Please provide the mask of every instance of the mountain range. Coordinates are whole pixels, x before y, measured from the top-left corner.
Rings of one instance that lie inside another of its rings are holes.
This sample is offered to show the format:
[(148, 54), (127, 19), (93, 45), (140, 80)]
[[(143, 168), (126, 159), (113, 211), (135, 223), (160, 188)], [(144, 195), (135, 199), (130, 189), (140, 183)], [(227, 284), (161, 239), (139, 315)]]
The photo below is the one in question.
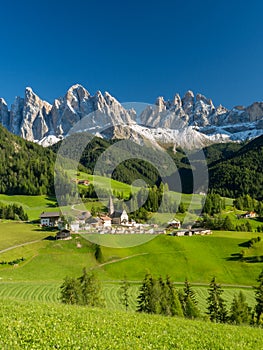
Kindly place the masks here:
[(221, 105), (215, 107), (212, 100), (200, 94), (195, 94), (190, 90), (181, 98), (177, 93), (173, 99), (167, 101), (162, 97), (158, 97), (154, 105), (142, 104), (136, 112), (136, 104), (129, 104), (130, 108), (126, 108), (107, 92), (102, 94), (99, 90), (93, 97), (83, 86), (78, 84), (72, 86), (63, 97), (56, 99), (52, 105), (38, 97), (31, 88), (27, 87), (23, 98), (17, 97), (9, 109), (4, 99), (0, 98), (0, 123), (9, 131), (27, 140), (36, 142), (44, 146), (48, 146), (57, 142), (67, 136), (74, 126), (78, 125), (79, 131), (87, 131), (103, 138), (131, 139), (139, 143), (142, 137), (159, 146), (171, 146), (175, 148), (179, 146), (186, 149), (197, 149), (215, 143), (221, 143), (231, 141), (242, 141), (252, 139), (263, 134), (263, 102), (256, 102), (247, 107), (237, 106), (229, 110)]

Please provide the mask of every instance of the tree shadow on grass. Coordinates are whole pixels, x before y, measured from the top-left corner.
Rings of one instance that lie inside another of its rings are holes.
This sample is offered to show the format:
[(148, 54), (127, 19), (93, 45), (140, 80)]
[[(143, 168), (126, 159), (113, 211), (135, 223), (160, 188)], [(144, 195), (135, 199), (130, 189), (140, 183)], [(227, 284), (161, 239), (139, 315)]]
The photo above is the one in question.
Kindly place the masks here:
[(238, 246), (243, 247), (249, 248), (251, 245), (251, 241), (250, 240), (239, 244), (238, 245)]
[(50, 235), (46, 237), (45, 236), (44, 240), (52, 241), (56, 240), (55, 236), (52, 236)]
[(58, 207), (58, 205), (56, 197), (52, 196), (47, 196), (45, 199), (49, 201), (47, 204), (48, 209), (49, 208), (53, 208)]
[(245, 257), (240, 253), (234, 253), (229, 257), (225, 259), (228, 261), (237, 261), (249, 263), (262, 263), (263, 261), (263, 255), (259, 256), (253, 256)]

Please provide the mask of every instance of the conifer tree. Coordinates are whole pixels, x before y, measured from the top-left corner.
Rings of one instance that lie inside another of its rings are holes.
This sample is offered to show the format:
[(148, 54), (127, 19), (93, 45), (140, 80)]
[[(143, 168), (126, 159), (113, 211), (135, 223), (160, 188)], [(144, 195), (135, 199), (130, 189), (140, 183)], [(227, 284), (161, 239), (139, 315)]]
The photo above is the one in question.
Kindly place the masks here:
[(197, 306), (197, 300), (196, 302), (195, 292), (193, 291), (189, 282), (187, 279), (185, 279), (184, 292), (182, 299), (182, 303), (184, 314), (185, 317), (190, 318), (196, 318), (200, 316), (200, 312)]
[(239, 296), (235, 295), (234, 296), (231, 306), (230, 313), (230, 322), (234, 323), (235, 324), (249, 324), (251, 320), (251, 310), (246, 302), (245, 294), (240, 291), (241, 292), (237, 295)]
[(227, 312), (224, 299), (220, 296), (223, 292), (222, 287), (218, 284), (216, 283), (216, 279), (214, 276), (211, 281), (209, 291), (208, 290), (209, 295), (207, 299), (208, 305), (208, 313), (209, 317), (212, 322), (223, 323), (227, 322)]
[(167, 297), (168, 302), (167, 303), (169, 306), (169, 310), (168, 314), (172, 316), (176, 316), (183, 317), (184, 314), (183, 313), (182, 307), (179, 298), (178, 293), (175, 288), (172, 282), (171, 281), (169, 276), (167, 276), (166, 279), (166, 290), (168, 294)]
[(151, 274), (146, 274), (141, 287), (139, 291), (139, 295), (137, 299), (138, 303), (138, 306), (137, 311), (139, 312), (143, 312), (148, 313), (157, 314), (161, 312), (160, 302), (161, 298), (161, 292), (158, 281), (157, 281), (153, 278)]
[(130, 301), (130, 296), (129, 292), (130, 286), (129, 281), (128, 283), (127, 278), (125, 275), (124, 278), (119, 289), (119, 297), (120, 303), (124, 306), (126, 311), (128, 310)]
[(152, 277), (150, 274), (146, 274), (142, 283), (142, 285), (139, 290), (139, 295), (137, 299), (138, 303), (138, 306), (137, 311), (140, 312), (151, 313), (153, 312), (152, 307), (152, 300), (151, 302), (152, 290), (153, 286)]
[(255, 310), (256, 322), (257, 324), (261, 324), (263, 321), (263, 270), (262, 270), (257, 279), (257, 281), (259, 284), (258, 286), (254, 287), (255, 291), (255, 297), (256, 303)]
[(97, 279), (93, 273), (88, 274), (85, 268), (84, 267), (82, 276), (79, 277), (78, 280), (80, 284), (81, 296), (80, 300), (83, 305), (87, 305), (95, 307), (100, 307), (104, 306), (104, 301), (102, 297), (101, 296), (101, 289), (99, 281)]
[(63, 302), (61, 303), (70, 304), (79, 304), (80, 302), (80, 297), (81, 295), (80, 290), (80, 286), (79, 281), (73, 278), (67, 277), (64, 280), (64, 281), (60, 288), (61, 289), (61, 293), (60, 300)]

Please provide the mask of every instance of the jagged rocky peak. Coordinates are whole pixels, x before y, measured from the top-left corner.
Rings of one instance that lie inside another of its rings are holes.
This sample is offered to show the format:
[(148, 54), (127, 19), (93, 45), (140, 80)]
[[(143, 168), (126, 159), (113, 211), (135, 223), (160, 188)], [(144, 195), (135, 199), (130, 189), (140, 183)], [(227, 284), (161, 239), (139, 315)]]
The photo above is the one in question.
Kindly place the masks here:
[(65, 99), (69, 101), (73, 104), (75, 103), (73, 102), (79, 102), (88, 100), (90, 98), (90, 94), (83, 86), (79, 84), (75, 84), (69, 88), (65, 96)]
[(208, 105), (212, 107), (213, 109), (214, 107), (212, 100), (207, 98), (203, 95), (199, 93), (197, 93), (196, 98), (196, 102), (203, 102), (203, 103)]
[(107, 104), (110, 106), (115, 104), (120, 105), (120, 104), (109, 92), (105, 91), (104, 94), (104, 96), (103, 96)]
[(21, 136), (21, 132), (20, 126), (22, 121), (23, 115), (24, 99), (16, 95), (14, 103), (11, 106), (10, 114), (9, 129), (12, 133), (16, 134)]
[(223, 106), (220, 104), (220, 105), (216, 107), (216, 113), (217, 115), (224, 114), (228, 112), (228, 109)]
[(93, 101), (95, 109), (102, 110), (102, 109), (106, 104), (106, 102), (101, 92), (102, 91), (97, 91), (94, 96), (93, 99)]
[[(30, 87), (25, 88), (25, 98), (17, 97), (9, 112), (6, 101), (0, 98), (0, 122), (10, 131), (29, 140), (44, 140), (41, 144), (46, 145), (50, 144), (65, 136), (75, 128), (110, 137), (138, 139), (138, 133), (142, 132), (154, 142), (182, 144), (193, 148), (196, 143), (192, 138), (198, 139), (201, 144), (207, 142), (222, 142), (226, 140), (241, 140), (263, 134), (263, 102), (256, 102), (248, 107), (238, 106), (229, 110), (221, 105), (215, 107), (212, 100), (199, 93), (195, 94), (190, 90), (181, 98), (178, 93), (170, 100), (166, 100), (162, 97), (158, 97), (155, 104), (149, 105), (137, 115), (135, 111), (126, 109), (108, 92), (102, 93), (98, 91), (92, 96), (82, 85), (77, 84), (70, 87), (64, 96), (55, 100), (52, 106), (47, 102), (38, 97)], [(131, 130), (127, 132), (127, 125), (132, 126)], [(106, 127), (109, 131), (105, 132)]]
[(49, 103), (40, 99), (38, 95), (37, 96), (29, 86), (25, 90), (25, 95), (23, 108), (22, 113), (22, 119), (21, 121), (19, 135), (28, 140), (32, 141), (37, 140), (41, 140), (45, 135), (51, 128), (50, 121), (48, 117), (52, 107)]
[(6, 101), (2, 98), (0, 98), (0, 123), (6, 128), (10, 127), (9, 126), (9, 114), (8, 107)]
[(166, 109), (166, 102), (165, 102), (163, 97), (161, 96), (157, 98), (155, 103), (157, 107), (159, 112), (160, 112)]
[(24, 105), (25, 107), (30, 104), (31, 105), (36, 108), (36, 104), (39, 108), (44, 108), (46, 111), (46, 113), (49, 113), (52, 107), (52, 105), (46, 101), (42, 100), (37, 94), (35, 94), (31, 87), (26, 87), (25, 92)]
[(249, 119), (251, 122), (258, 121), (263, 119), (263, 102), (256, 102), (246, 108), (246, 112), (249, 114)]
[(182, 99), (182, 107), (187, 115), (192, 115), (193, 111), (194, 103), (194, 93), (190, 90), (186, 92), (186, 93)]
[(174, 97), (173, 102), (172, 100), (172, 105), (178, 107), (176, 108), (181, 108), (182, 106), (182, 101), (180, 95), (177, 93)]
[(2, 98), (0, 98), (0, 106), (6, 106), (8, 109), (6, 101)]

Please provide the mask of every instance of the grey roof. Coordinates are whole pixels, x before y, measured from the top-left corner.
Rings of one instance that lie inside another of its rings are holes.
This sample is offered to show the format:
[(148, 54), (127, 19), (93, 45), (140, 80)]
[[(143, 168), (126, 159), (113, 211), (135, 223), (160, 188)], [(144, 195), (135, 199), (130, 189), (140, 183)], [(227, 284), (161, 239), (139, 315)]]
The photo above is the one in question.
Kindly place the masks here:
[(41, 213), (40, 218), (53, 218), (60, 217), (60, 213), (58, 212), (42, 212), (42, 215)]
[(86, 221), (86, 223), (91, 224), (100, 222), (100, 219), (99, 218), (89, 217)]

